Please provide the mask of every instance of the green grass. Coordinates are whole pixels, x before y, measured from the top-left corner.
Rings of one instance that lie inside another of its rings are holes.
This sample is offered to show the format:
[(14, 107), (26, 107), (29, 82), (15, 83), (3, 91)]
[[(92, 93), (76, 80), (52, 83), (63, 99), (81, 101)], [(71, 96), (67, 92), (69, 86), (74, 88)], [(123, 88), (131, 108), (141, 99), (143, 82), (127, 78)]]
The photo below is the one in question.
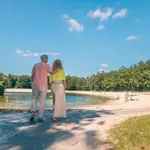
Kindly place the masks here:
[(114, 150), (150, 150), (150, 115), (146, 115), (148, 116), (135, 117), (128, 120), (119, 125), (116, 125), (113, 129), (109, 130), (109, 143), (112, 145), (113, 149)]

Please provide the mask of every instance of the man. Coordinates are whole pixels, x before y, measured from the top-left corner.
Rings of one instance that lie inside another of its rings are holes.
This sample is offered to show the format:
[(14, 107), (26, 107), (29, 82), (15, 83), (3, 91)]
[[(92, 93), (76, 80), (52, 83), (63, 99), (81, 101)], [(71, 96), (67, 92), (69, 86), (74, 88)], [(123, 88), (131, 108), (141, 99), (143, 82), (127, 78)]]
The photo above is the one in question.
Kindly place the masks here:
[(56, 72), (58, 71), (53, 72), (52, 68), (50, 66), (47, 62), (48, 62), (48, 55), (45, 55), (45, 54), (41, 56), (41, 62), (34, 65), (33, 70), (32, 68), (32, 73), (31, 77), (32, 81), (32, 100), (31, 111), (32, 115), (30, 119), (30, 121), (33, 121), (35, 117), (35, 113), (37, 109), (37, 105), (38, 97), (40, 100), (40, 107), (38, 116), (38, 120), (39, 122), (43, 122), (44, 109), (45, 105), (46, 98), (47, 92), (47, 78), (48, 74), (52, 74), (52, 75)]

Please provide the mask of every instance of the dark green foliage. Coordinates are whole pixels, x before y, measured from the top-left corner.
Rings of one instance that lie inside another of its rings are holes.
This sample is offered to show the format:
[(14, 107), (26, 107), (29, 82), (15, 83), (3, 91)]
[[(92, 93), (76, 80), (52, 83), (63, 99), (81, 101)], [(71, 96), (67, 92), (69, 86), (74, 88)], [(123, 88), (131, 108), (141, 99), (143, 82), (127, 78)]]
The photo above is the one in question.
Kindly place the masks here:
[[(112, 71), (108, 73), (102, 72), (103, 73), (98, 73), (86, 78), (84, 78), (73, 76), (66, 76), (67, 88), (67, 90), (87, 90), (92, 91), (90, 90), (103, 91), (150, 91), (150, 59), (146, 62), (140, 61), (137, 65), (133, 65), (129, 68), (122, 67), (118, 70), (116, 71)], [(13, 87), (20, 88), (31, 88), (31, 80), (30, 76), (26, 75), (18, 76), (9, 74), (8, 76), (3, 75), (5, 74), (0, 73), (0, 88), (1, 92), (0, 93), (3, 93), (4, 88), (15, 88)]]
[(27, 75), (21, 75), (23, 76), (19, 76), (18, 81), (17, 79), (16, 86), (14, 87), (19, 88), (31, 88), (31, 77)]
[(9, 81), (9, 83), (8, 87), (10, 88), (14, 88), (16, 85), (17, 81), (19, 77), (20, 76), (14, 75), (9, 74), (7, 77)]
[(5, 86), (1, 84), (0, 85), (0, 96), (3, 96), (4, 94)]
[(86, 78), (73, 77), (69, 76), (66, 77), (67, 81), (67, 90), (92, 90), (101, 91), (99, 90), (106, 91), (150, 91), (150, 60), (149, 60), (146, 62), (140, 61), (137, 65), (133, 65), (129, 68), (121, 67), (120, 69), (116, 71), (112, 71), (108, 73), (102, 72), (103, 73), (98, 73)]
[(5, 86), (8, 82), (6, 76), (4, 74), (0, 73), (0, 96), (3, 96), (5, 90)]
[(0, 73), (0, 95), (3, 95), (5, 88), (31, 88), (31, 77), (27, 75), (17, 76), (18, 75), (13, 75), (9, 74), (8, 76), (3, 75), (5, 74)]
[(85, 78), (81, 78), (73, 76), (72, 77), (70, 76), (66, 76), (67, 88), (67, 90), (87, 90), (85, 85), (86, 83), (86, 79)]
[[(120, 70), (116, 71), (112, 71), (106, 75), (105, 75), (102, 86), (105, 88), (103, 90), (121, 91), (125, 90), (132, 91), (149, 91), (150, 89), (150, 62), (148, 59), (148, 61), (144, 63), (145, 62), (140, 62), (136, 65), (133, 66), (129, 68), (121, 68)], [(97, 75), (97, 78), (100, 78), (100, 75)]]

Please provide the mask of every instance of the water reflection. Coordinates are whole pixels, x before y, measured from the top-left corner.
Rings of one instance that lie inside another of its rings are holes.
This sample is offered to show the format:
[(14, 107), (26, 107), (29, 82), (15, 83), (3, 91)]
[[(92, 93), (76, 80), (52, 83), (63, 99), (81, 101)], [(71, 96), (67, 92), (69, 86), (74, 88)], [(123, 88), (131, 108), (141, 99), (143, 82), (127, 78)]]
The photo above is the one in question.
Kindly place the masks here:
[[(0, 102), (0, 107), (3, 107), (13, 109), (30, 109), (31, 107), (31, 99), (32, 101), (31, 93), (5, 93), (5, 97), (1, 97)], [(91, 105), (97, 105), (105, 102), (109, 99), (103, 97), (87, 96), (81, 95), (67, 94), (66, 97), (67, 108), (77, 107)], [(50, 94), (48, 94), (46, 100), (45, 110), (46, 109), (52, 109), (52, 99)], [(38, 103), (38, 108), (39, 106), (39, 101)]]

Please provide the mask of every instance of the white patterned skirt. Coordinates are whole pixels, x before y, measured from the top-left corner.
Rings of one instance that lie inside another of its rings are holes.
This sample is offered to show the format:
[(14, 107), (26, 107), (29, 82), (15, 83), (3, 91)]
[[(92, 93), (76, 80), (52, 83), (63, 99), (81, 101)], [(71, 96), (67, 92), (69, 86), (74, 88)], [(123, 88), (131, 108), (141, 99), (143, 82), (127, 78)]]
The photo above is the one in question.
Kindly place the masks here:
[(62, 82), (63, 81), (53, 81), (51, 88), (52, 96), (53, 100), (54, 114), (53, 116), (56, 117), (66, 117), (66, 98), (64, 86)]

